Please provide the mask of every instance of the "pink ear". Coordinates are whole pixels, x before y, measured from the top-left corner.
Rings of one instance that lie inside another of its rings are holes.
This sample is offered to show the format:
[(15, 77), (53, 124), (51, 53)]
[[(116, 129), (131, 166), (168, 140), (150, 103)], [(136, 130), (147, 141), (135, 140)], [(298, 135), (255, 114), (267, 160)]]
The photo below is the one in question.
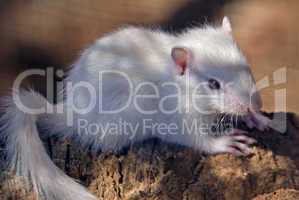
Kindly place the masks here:
[(232, 29), (230, 21), (228, 17), (226, 16), (225, 16), (222, 21), (222, 28), (225, 32), (227, 34), (231, 35), (232, 31)]
[(186, 70), (187, 66), (189, 63), (191, 57), (191, 53), (190, 52), (187, 48), (181, 47), (174, 47), (172, 50), (171, 54), (172, 58), (176, 64), (176, 65), (178, 68), (180, 75), (184, 75), (184, 74)]

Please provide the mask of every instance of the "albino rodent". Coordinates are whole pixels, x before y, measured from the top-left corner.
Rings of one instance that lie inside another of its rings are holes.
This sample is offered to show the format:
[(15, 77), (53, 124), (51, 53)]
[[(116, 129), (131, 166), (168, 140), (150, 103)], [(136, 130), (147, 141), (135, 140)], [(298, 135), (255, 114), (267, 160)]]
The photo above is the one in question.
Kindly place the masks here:
[[(161, 31), (134, 27), (128, 27), (112, 33), (98, 40), (90, 47), (86, 49), (72, 68), (64, 82), (64, 91), (59, 104), (52, 106), (44, 97), (33, 91), (26, 91), (15, 88), (12, 97), (3, 98), (6, 110), (2, 118), (1, 138), (6, 141), (6, 155), (8, 163), (8, 167), (18, 175), (24, 177), (37, 194), (40, 199), (75, 200), (86, 200), (97, 199), (92, 194), (61, 171), (50, 159), (40, 139), (36, 124), (44, 130), (42, 134), (53, 135), (73, 139), (85, 148), (95, 151), (117, 151), (132, 143), (144, 140), (151, 137), (157, 137), (167, 142), (183, 145), (211, 154), (222, 153), (231, 153), (237, 155), (246, 155), (250, 153), (249, 145), (256, 141), (244, 135), (244, 131), (233, 129), (227, 133), (215, 133), (210, 129), (216, 118), (223, 113), (240, 116), (244, 118), (248, 126), (264, 129), (267, 125), (259, 119), (263, 118), (259, 111), (262, 105), (261, 99), (247, 62), (232, 38), (230, 21), (225, 17), (220, 27), (206, 26), (202, 28), (195, 27), (175, 36)], [(54, 112), (28, 112), (21, 109), (23, 104), (31, 108), (51, 108)], [(115, 129), (105, 132), (103, 128), (123, 122), (129, 124), (126, 129)], [(208, 128), (186, 128), (195, 120)], [(204, 96), (209, 98), (199, 98)]]

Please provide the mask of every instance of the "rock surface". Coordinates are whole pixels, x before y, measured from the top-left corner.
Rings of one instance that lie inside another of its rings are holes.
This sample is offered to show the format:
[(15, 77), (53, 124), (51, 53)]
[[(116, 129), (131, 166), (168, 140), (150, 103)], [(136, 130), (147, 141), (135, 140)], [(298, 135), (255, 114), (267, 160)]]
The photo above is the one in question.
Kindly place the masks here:
[[(166, 144), (161, 141), (153, 139), (140, 144), (136, 144), (126, 151), (120, 154), (102, 153), (97, 157), (78, 151), (75, 146), (67, 144), (61, 148), (61, 142), (54, 142), (52, 153), (53, 159), (58, 165), (74, 178), (79, 179), (101, 200), (154, 200), (158, 199), (167, 200), (191, 200), (212, 199), (234, 200), (253, 199), (257, 200), (298, 199), (299, 187), (299, 142), (298, 125), (294, 114), (288, 114), (288, 131), (284, 134), (273, 131), (262, 133), (256, 132), (250, 133), (258, 140), (258, 144), (252, 148), (253, 154), (247, 157), (235, 157), (231, 155), (225, 155), (206, 156), (187, 148), (171, 144)], [(0, 187), (0, 199), (9, 200), (34, 200), (34, 195), (23, 188), (21, 179), (2, 174), (2, 183)]]
[(258, 196), (252, 200), (295, 200), (299, 199), (299, 191), (291, 189), (280, 189), (276, 191), (268, 194)]

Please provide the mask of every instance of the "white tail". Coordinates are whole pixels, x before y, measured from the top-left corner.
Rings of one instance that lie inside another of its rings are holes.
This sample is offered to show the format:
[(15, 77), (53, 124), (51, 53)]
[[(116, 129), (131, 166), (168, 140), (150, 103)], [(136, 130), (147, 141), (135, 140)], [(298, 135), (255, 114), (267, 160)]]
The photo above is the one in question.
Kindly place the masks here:
[[(16, 105), (12, 97), (4, 99), (3, 103), (5, 103), (6, 109), (1, 121), (1, 138), (5, 140), (6, 144), (6, 154), (8, 167), (15, 172), (17, 176), (22, 176), (37, 194), (38, 199), (55, 200), (93, 200), (97, 199), (82, 186), (69, 177), (52, 162), (47, 153), (39, 136), (36, 124), (36, 120), (40, 115), (31, 115), (20, 110)], [(25, 105), (43, 106), (50, 105), (44, 97), (32, 91), (22, 91), (17, 94)]]

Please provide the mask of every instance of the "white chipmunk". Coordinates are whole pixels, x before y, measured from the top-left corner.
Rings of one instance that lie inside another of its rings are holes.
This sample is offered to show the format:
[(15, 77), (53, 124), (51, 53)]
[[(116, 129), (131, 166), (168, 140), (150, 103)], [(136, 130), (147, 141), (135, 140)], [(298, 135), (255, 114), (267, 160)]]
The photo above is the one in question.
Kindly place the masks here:
[[(246, 116), (246, 123), (263, 130), (267, 125), (258, 120), (263, 118), (259, 112), (262, 103), (248, 64), (232, 38), (230, 21), (225, 17), (220, 27), (206, 26), (202, 28), (191, 28), (180, 34), (174, 35), (157, 30), (151, 30), (143, 28), (129, 27), (109, 34), (95, 42), (92, 46), (85, 50), (79, 59), (74, 65), (64, 82), (65, 88), (63, 97), (52, 113), (44, 112), (29, 113), (23, 110), (19, 104), (23, 104), (29, 107), (39, 108), (52, 107), (45, 98), (35, 92), (16, 89), (14, 95), (3, 100), (6, 111), (2, 118), (1, 138), (5, 140), (8, 167), (18, 175), (23, 177), (33, 188), (39, 198), (49, 200), (92, 200), (97, 199), (82, 186), (69, 177), (53, 163), (47, 154), (38, 133), (37, 124), (46, 130), (43, 134), (59, 136), (76, 140), (81, 145), (95, 150), (110, 151), (116, 151), (132, 143), (144, 140), (151, 137), (157, 137), (165, 141), (191, 147), (197, 150), (212, 154), (221, 153), (231, 153), (237, 155), (246, 155), (250, 153), (249, 145), (255, 142), (251, 137), (245, 136), (241, 130), (233, 129), (232, 133), (216, 136), (201, 129), (192, 129), (190, 134), (184, 133), (186, 124), (192, 124), (194, 119), (210, 127), (219, 113), (226, 113), (241, 116)], [(106, 133), (100, 128), (93, 130), (80, 127), (90, 124), (97, 125), (101, 127), (118, 122), (124, 120), (132, 126), (129, 132)], [(177, 132), (169, 132), (161, 134), (159, 124), (171, 124), (177, 127)], [(63, 108), (64, 112), (56, 112), (56, 108)], [(145, 122), (149, 122), (152, 126), (149, 130)], [(202, 97), (194, 98), (197, 94)], [(73, 87), (67, 87), (71, 83)]]

